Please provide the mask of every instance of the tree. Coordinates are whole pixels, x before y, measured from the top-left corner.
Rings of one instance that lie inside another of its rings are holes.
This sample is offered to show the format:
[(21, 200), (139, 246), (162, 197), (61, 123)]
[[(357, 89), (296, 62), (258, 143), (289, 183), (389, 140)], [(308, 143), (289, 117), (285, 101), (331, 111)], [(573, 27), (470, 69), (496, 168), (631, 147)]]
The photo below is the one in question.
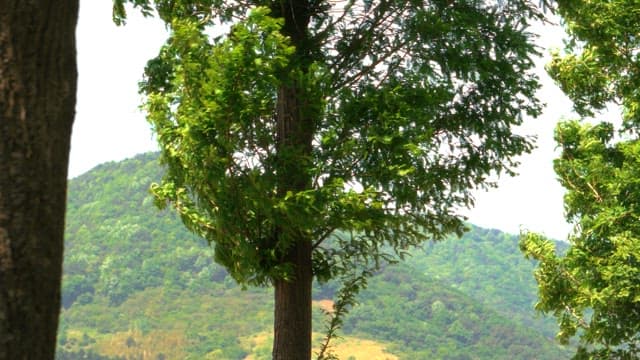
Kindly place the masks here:
[(75, 27), (78, 15), (78, 1), (42, 1), (0, 0), (0, 108), (0, 359), (50, 359), (54, 357), (60, 300), (67, 171), (71, 129), (75, 113), (76, 77)]
[[(132, 0), (146, 15), (155, 10), (172, 33), (157, 57), (148, 62), (140, 89), (145, 95), (149, 120), (157, 134), (167, 172), (162, 183), (151, 188), (161, 206), (174, 205), (188, 228), (215, 245), (215, 256), (240, 284), (275, 286), (274, 359), (307, 359), (311, 351), (311, 285), (314, 277), (321, 282), (337, 277), (354, 290), (364, 285), (367, 273), (414, 245), (464, 231), (463, 218), (455, 211), (474, 202), (470, 190), (493, 185), (491, 175), (514, 172), (515, 156), (532, 150), (530, 139), (512, 133), (512, 127), (521, 123), (524, 114), (538, 116), (541, 107), (533, 94), (539, 85), (530, 71), (535, 50), (526, 26), (541, 15), (528, 1), (392, 1), (264, 0), (260, 1)], [(124, 0), (115, 0), (114, 11), (116, 22), (124, 20)], [(214, 37), (215, 25), (227, 25), (228, 33)]]
[(640, 20), (640, 7), (636, 1), (624, 0), (579, 2), (557, 0), (557, 8), (571, 37), (563, 54), (555, 53), (548, 67), (549, 73), (574, 103), (576, 112), (584, 118), (593, 116), (611, 102), (621, 104), (623, 111), (621, 124), (617, 127), (608, 122), (564, 121), (557, 125), (555, 138), (562, 152), (553, 165), (566, 192), (564, 199), (567, 219), (575, 225), (569, 237), (570, 246), (565, 255), (557, 254), (551, 241), (538, 234), (528, 233), (521, 238), (521, 248), (526, 256), (540, 261), (535, 275), (539, 285), (539, 301), (535, 309), (556, 315), (560, 326), (559, 339), (565, 343), (577, 335), (581, 340), (575, 359), (638, 359), (640, 333), (640, 230), (638, 219), (640, 212), (640, 145), (638, 141), (639, 109), (640, 62), (638, 58), (639, 39), (637, 25)]

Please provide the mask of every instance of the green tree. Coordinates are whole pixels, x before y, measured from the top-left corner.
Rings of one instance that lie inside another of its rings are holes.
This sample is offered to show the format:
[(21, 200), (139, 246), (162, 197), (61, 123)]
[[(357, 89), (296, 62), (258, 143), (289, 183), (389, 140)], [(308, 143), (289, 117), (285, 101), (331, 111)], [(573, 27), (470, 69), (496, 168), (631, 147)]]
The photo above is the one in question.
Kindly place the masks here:
[(31, 1), (11, 0), (0, 0), (0, 359), (52, 359), (54, 355), (60, 305), (67, 171), (71, 132), (75, 111), (77, 74), (76, 65), (75, 30), (78, 14), (78, 0), (55, 1), (35, 0)]
[[(215, 257), (240, 284), (275, 286), (274, 359), (303, 359), (311, 353), (311, 285), (314, 277), (321, 281), (339, 277), (349, 284), (379, 264), (428, 239), (441, 239), (451, 232), (463, 233), (463, 219), (455, 210), (472, 204), (471, 190), (492, 185), (491, 174), (512, 173), (516, 156), (532, 149), (530, 139), (512, 133), (512, 127), (521, 123), (524, 115), (538, 116), (541, 107), (533, 94), (539, 85), (530, 71), (535, 50), (526, 28), (529, 21), (541, 16), (529, 1), (390, 1), (266, 0), (244, 1), (188, 0), (129, 0), (149, 15), (154, 9), (170, 30), (170, 37), (156, 58), (148, 62), (141, 90), (146, 96), (146, 109), (161, 146), (162, 160), (169, 169), (162, 183), (152, 188), (161, 207), (172, 203), (188, 228), (215, 244)], [(116, 22), (124, 20), (124, 0), (113, 2)], [(214, 25), (229, 24), (228, 33), (213, 37)]]
[(560, 326), (559, 339), (565, 343), (578, 334), (581, 342), (575, 359), (638, 359), (640, 330), (640, 205), (640, 145), (638, 141), (640, 70), (638, 52), (640, 41), (637, 25), (640, 21), (640, 3), (631, 0), (557, 1), (557, 8), (571, 37), (563, 53), (555, 53), (547, 70), (574, 103), (576, 112), (585, 118), (592, 116), (612, 102), (620, 104), (623, 110), (621, 126), (617, 129), (613, 124), (606, 122), (565, 121), (558, 124), (555, 137), (562, 152), (553, 165), (561, 183), (566, 189), (565, 202), (566, 218), (576, 226), (569, 236), (570, 247), (564, 256), (558, 255), (552, 242), (537, 234), (527, 233), (521, 238), (521, 248), (525, 255), (540, 261), (535, 274), (539, 287), (538, 310), (556, 315)]

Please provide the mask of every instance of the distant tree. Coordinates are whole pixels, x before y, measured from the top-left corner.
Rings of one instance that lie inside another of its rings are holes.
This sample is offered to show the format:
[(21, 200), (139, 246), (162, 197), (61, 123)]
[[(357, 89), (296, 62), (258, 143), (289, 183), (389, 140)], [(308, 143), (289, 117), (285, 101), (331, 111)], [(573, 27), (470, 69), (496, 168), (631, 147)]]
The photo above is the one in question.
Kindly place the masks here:
[(521, 247), (525, 255), (540, 261), (535, 275), (539, 285), (539, 301), (535, 309), (556, 315), (560, 326), (559, 339), (565, 342), (578, 335), (581, 343), (574, 359), (640, 359), (640, 211), (640, 143), (637, 135), (640, 128), (640, 31), (640, 3), (632, 0), (557, 1), (557, 9), (571, 37), (563, 53), (555, 53), (547, 70), (574, 103), (576, 112), (583, 117), (590, 117), (613, 101), (623, 108), (622, 121), (616, 136), (616, 126), (606, 122), (563, 121), (556, 127), (555, 138), (562, 152), (553, 164), (560, 182), (566, 189), (565, 202), (566, 216), (575, 226), (569, 237), (570, 247), (564, 256), (558, 255), (552, 242), (537, 234), (528, 233), (521, 238)]
[(0, 359), (54, 359), (60, 300), (67, 173), (71, 128), (75, 113), (77, 71), (76, 66), (75, 31), (78, 14), (78, 1), (12, 0), (0, 0)]
[[(311, 352), (311, 285), (314, 277), (321, 281), (338, 277), (355, 290), (363, 285), (362, 274), (416, 244), (464, 231), (463, 219), (456, 209), (473, 204), (472, 189), (493, 185), (491, 175), (498, 173), (512, 174), (516, 156), (532, 150), (530, 139), (512, 133), (512, 127), (521, 124), (523, 115), (538, 116), (541, 107), (534, 94), (539, 84), (530, 71), (536, 51), (526, 27), (541, 14), (527, 0), (499, 1), (294, 0), (228, 1), (204, 0), (115, 0), (115, 21), (124, 20), (124, 3), (132, 3), (149, 15), (154, 9), (170, 30), (170, 37), (156, 58), (149, 61), (140, 90), (145, 94), (148, 117), (157, 135), (168, 172), (162, 183), (153, 187), (159, 205), (173, 204), (187, 227), (215, 245), (215, 257), (240, 284), (275, 286), (274, 359), (307, 359)], [(219, 24), (229, 25), (226, 35), (212, 36)]]

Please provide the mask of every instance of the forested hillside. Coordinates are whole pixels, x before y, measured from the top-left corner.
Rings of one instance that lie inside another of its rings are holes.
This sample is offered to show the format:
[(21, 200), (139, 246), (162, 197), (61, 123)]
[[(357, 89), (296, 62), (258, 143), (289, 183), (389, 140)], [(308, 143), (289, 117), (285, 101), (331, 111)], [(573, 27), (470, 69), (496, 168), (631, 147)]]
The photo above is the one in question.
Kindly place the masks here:
[[(148, 191), (151, 182), (159, 180), (163, 171), (155, 154), (146, 154), (121, 162), (102, 165), (69, 182), (62, 321), (59, 333), (58, 359), (269, 359), (270, 355), (273, 298), (271, 289), (240, 289), (221, 267), (214, 263), (212, 251), (204, 241), (188, 233), (174, 213), (157, 210)], [(522, 259), (517, 246), (517, 238), (497, 231), (473, 227), (462, 239), (453, 239), (414, 250), (407, 262), (386, 267), (370, 280), (368, 288), (359, 295), (360, 304), (347, 316), (342, 337), (336, 344), (336, 352), (344, 359), (568, 359), (570, 352), (553, 342), (554, 323), (534, 315), (535, 285), (532, 275), (533, 264)], [(314, 325), (319, 345), (324, 316), (319, 308), (329, 306), (335, 289), (331, 283), (314, 289), (316, 311)]]

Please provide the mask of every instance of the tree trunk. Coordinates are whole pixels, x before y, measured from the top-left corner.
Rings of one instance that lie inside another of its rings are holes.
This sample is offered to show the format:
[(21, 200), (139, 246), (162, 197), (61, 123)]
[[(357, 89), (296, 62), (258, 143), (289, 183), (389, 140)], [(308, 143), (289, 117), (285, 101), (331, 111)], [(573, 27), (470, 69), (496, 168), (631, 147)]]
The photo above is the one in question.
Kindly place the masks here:
[[(312, 110), (310, 104), (316, 99), (307, 99), (304, 88), (299, 82), (297, 70), (306, 75), (310, 63), (308, 34), (307, 29), (310, 19), (311, 6), (308, 0), (287, 0), (274, 3), (273, 16), (284, 18), (282, 33), (290, 38), (296, 49), (291, 74), (292, 78), (281, 79), (283, 84), (278, 90), (276, 115), (277, 119), (278, 193), (282, 198), (290, 191), (295, 192), (311, 189), (311, 181), (308, 169), (312, 146), (312, 140), (315, 129)], [(312, 249), (311, 240), (305, 237), (304, 232), (293, 229), (277, 232), (277, 237), (294, 235), (295, 239), (286, 239), (285, 243), (292, 240), (293, 244), (282, 261), (293, 265), (293, 278), (288, 281), (281, 279), (274, 279), (275, 295), (273, 360), (298, 360), (309, 359), (311, 354), (312, 317), (311, 294), (313, 276), (312, 271)]]
[(311, 242), (297, 242), (290, 254), (290, 262), (295, 266), (294, 277), (292, 281), (279, 280), (275, 281), (275, 306), (273, 360), (298, 360), (309, 359), (311, 355), (312, 312), (311, 303), (312, 278), (311, 265)]
[[(278, 237), (289, 236), (296, 238), (283, 240), (294, 242), (287, 255), (283, 258), (283, 262), (293, 265), (293, 279), (289, 280), (274, 279), (275, 294), (273, 360), (295, 360), (308, 359), (311, 354), (311, 320), (312, 254), (311, 240), (304, 237), (304, 235), (294, 229), (286, 229), (286, 231), (278, 230)], [(279, 163), (278, 172), (278, 193), (282, 198), (290, 191), (298, 192), (310, 188), (311, 182), (307, 171), (308, 157), (311, 151), (311, 143), (314, 125), (308, 116), (304, 116), (305, 110), (303, 105), (304, 91), (295, 85), (282, 85), (278, 92), (277, 129)]]
[(77, 72), (76, 65), (75, 30), (78, 14), (78, 0), (0, 0), (0, 360), (33, 359), (54, 359), (60, 301), (67, 172), (71, 130), (75, 111)]

